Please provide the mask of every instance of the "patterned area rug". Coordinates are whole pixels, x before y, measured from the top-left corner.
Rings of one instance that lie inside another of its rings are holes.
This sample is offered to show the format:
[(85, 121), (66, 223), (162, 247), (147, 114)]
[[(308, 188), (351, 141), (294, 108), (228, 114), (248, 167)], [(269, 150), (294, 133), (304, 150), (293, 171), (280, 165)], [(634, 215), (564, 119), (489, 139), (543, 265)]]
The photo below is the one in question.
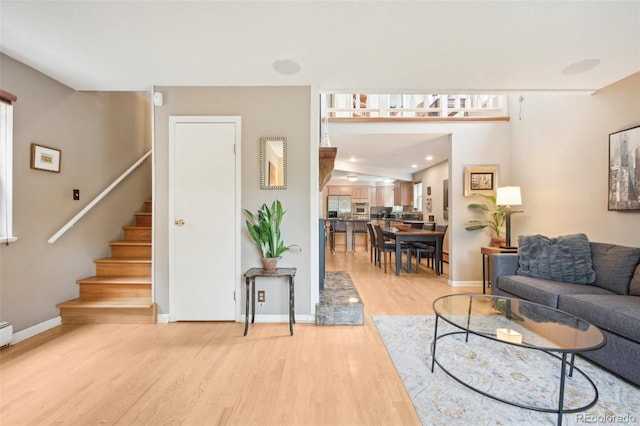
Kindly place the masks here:
[[(371, 316), (374, 322), (423, 424), (428, 425), (449, 425), (453, 424), (476, 425), (556, 425), (557, 414), (524, 409), (500, 402), (473, 391), (451, 378), (437, 365), (431, 374), (431, 344), (433, 340), (435, 316)], [(515, 403), (555, 409), (558, 404), (560, 361), (540, 351), (524, 349), (471, 335), (468, 343), (464, 343), (464, 335), (452, 335), (438, 340), (436, 359), (459, 378), (484, 391)], [(575, 365), (585, 373), (597, 386), (599, 397), (597, 404), (583, 412), (563, 414), (563, 425), (599, 424), (640, 424), (640, 388), (621, 379), (581, 357), (576, 357)], [(583, 375), (574, 372), (573, 377), (567, 378), (565, 386), (564, 408), (584, 406), (593, 400), (594, 391)], [(438, 335), (457, 330), (443, 321), (439, 321)]]

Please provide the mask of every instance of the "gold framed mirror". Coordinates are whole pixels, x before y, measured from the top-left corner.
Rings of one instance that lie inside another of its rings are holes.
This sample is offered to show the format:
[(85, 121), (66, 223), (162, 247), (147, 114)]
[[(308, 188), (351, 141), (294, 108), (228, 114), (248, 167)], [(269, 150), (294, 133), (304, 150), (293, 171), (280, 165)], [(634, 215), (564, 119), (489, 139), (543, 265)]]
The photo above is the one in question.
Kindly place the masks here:
[(260, 163), (260, 189), (286, 189), (287, 179), (287, 145), (286, 137), (261, 137), (259, 141)]

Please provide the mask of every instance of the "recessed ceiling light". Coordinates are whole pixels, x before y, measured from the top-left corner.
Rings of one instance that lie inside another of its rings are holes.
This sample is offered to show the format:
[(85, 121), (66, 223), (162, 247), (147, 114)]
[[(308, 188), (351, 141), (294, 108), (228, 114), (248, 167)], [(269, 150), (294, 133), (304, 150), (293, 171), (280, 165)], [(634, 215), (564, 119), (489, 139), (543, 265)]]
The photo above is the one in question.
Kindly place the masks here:
[(412, 164), (411, 167), (413, 168), (417, 168), (417, 165), (416, 164)]
[(586, 60), (579, 61), (569, 65), (561, 71), (561, 74), (566, 75), (573, 75), (583, 73), (590, 70), (594, 68), (600, 64), (600, 59), (584, 59)]
[(430, 155), (425, 158), (427, 161), (431, 161), (433, 160), (433, 156)]
[(300, 72), (301, 68), (300, 64), (292, 60), (288, 59), (284, 59), (282, 60), (276, 60), (272, 65), (275, 71), (281, 74), (287, 75), (291, 75), (296, 74)]
[(356, 158), (352, 156), (353, 157), (350, 157), (349, 161), (352, 162), (356, 162)]
[(351, 181), (349, 182), (354, 182), (358, 180), (358, 177), (354, 175), (349, 175), (348, 177), (347, 175), (347, 180)]

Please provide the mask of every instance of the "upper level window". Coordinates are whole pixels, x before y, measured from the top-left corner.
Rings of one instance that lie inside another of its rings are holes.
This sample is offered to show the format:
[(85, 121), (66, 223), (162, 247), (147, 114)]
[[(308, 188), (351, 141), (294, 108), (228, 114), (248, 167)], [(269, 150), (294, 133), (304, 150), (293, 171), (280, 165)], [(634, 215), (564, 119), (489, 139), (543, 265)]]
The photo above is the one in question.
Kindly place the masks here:
[(13, 236), (12, 219), (12, 203), (13, 181), (13, 173), (12, 169), (13, 163), (13, 103), (17, 99), (15, 96), (0, 90), (0, 242), (5, 243), (17, 241), (17, 237)]

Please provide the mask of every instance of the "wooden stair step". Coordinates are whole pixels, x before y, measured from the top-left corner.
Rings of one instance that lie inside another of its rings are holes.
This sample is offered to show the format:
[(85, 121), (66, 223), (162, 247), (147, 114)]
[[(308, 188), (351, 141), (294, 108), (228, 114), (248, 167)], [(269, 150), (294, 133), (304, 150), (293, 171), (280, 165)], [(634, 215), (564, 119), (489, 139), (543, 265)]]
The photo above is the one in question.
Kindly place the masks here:
[(144, 211), (147, 212), (152, 212), (152, 200), (146, 200), (144, 203)]
[(77, 298), (57, 305), (60, 308), (66, 308), (70, 307), (79, 308), (121, 308), (126, 309), (147, 308), (151, 307), (153, 303), (150, 298), (140, 297), (142, 298), (103, 298), (99, 300)]
[(118, 298), (116, 299), (86, 300), (80, 299), (75, 299), (56, 305), (60, 310), (62, 322), (66, 324), (112, 323), (125, 324), (152, 324), (156, 322), (157, 312), (157, 305), (148, 298), (136, 298), (124, 299)]
[(75, 281), (80, 287), (79, 298), (85, 300), (110, 299), (121, 298), (119, 299), (140, 298), (146, 298), (150, 300), (152, 291), (151, 288), (151, 276), (116, 276), (112, 277), (104, 276), (95, 276)]
[(124, 234), (124, 240), (129, 241), (142, 241), (151, 242), (152, 230), (151, 226), (123, 226)]
[(136, 226), (142, 226), (146, 227), (152, 225), (152, 213), (148, 212), (138, 212), (136, 213), (135, 214), (135, 220)]
[(111, 254), (112, 258), (151, 258), (151, 249), (152, 245), (151, 242), (143, 241), (117, 241), (109, 243), (111, 250)]
[(82, 279), (75, 281), (79, 284), (106, 284), (121, 285), (125, 284), (136, 285), (151, 285), (151, 276), (93, 276)]
[(96, 266), (96, 276), (151, 276), (151, 259), (147, 258), (105, 258), (93, 260)]

